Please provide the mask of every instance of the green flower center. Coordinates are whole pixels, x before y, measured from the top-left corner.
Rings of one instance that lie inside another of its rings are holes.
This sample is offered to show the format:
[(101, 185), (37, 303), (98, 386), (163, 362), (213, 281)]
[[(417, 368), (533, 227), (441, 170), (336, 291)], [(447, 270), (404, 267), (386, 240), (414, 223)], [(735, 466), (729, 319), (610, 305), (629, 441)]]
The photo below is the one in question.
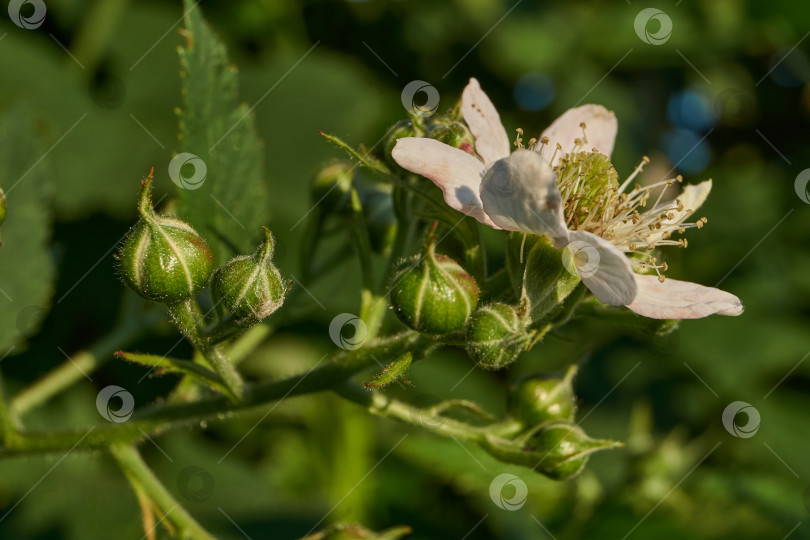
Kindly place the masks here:
[(558, 184), (564, 201), (564, 212), (569, 228), (578, 229), (596, 227), (612, 218), (618, 195), (618, 174), (607, 156), (593, 152), (574, 152), (562, 157), (555, 169), (558, 179)]

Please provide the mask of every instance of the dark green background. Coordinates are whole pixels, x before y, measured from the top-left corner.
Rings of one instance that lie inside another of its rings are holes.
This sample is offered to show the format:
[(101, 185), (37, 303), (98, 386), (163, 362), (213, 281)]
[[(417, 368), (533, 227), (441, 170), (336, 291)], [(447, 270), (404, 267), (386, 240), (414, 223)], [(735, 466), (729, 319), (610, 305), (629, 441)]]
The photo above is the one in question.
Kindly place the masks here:
[[(802, 0), (679, 2), (547, 2), (499, 0), (310, 2), (202, 1), (203, 13), (227, 44), (240, 73), (242, 99), (252, 106), (275, 84), (254, 110), (266, 152), (266, 176), (273, 209), (266, 222), (279, 240), (281, 273), (295, 277), (302, 226), (291, 229), (311, 206), (307, 182), (320, 163), (341, 156), (316, 133), (322, 129), (354, 144), (374, 145), (389, 125), (405, 116), (399, 93), (410, 80), (426, 80), (440, 91), (442, 110), (453, 105), (470, 76), (476, 76), (502, 112), (505, 127), (534, 134), (582, 98), (615, 110), (620, 126), (614, 161), (621, 175), (629, 173), (643, 154), (652, 157), (647, 178), (657, 179), (677, 163), (688, 182), (714, 178), (714, 191), (700, 214), (709, 217), (708, 227), (688, 234), (689, 249), (664, 252), (672, 277), (721, 286), (742, 298), (747, 311), (740, 317), (689, 321), (671, 338), (650, 341), (602, 323), (575, 323), (526, 355), (507, 372), (475, 372), (462, 352), (449, 350), (411, 369), (412, 388), (391, 390), (415, 401), (463, 396), (501, 413), (505, 385), (524, 372), (560, 370), (574, 361), (582, 366), (577, 388), (585, 428), (591, 435), (626, 440), (627, 448), (599, 454), (577, 480), (557, 484), (521, 468), (501, 465), (475, 448), (369, 415), (329, 395), (284, 401), (221, 464), (217, 461), (265, 412), (194, 431), (179, 430), (156, 440), (171, 460), (147, 441), (141, 448), (148, 462), (201, 522), (221, 537), (242, 538), (225, 513), (253, 538), (296, 538), (322, 522), (358, 521), (377, 529), (404, 523), (416, 529), (412, 538), (617, 538), (649, 538), (810, 539), (810, 516), (808, 419), (810, 374), (808, 323), (810, 308), (810, 207), (795, 194), (794, 180), (808, 165), (808, 118), (810, 114), (810, 11)], [(47, 19), (40, 29), (25, 31), (0, 16), (0, 108), (27, 107), (29, 120), (3, 127), (10, 134), (35, 131), (46, 150), (87, 114), (49, 154), (35, 190), (46, 193), (54, 228), (49, 253), (56, 266), (55, 303), (35, 337), (1, 361), (10, 393), (65, 359), (56, 347), (73, 354), (110, 329), (125, 291), (115, 278), (110, 248), (134, 221), (137, 182), (154, 165), (160, 191), (173, 191), (165, 168), (178, 147), (175, 108), (181, 104), (177, 54), (180, 2), (47, 0)], [(136, 500), (114, 463), (104, 454), (75, 454), (66, 459), (27, 494), (60, 457), (0, 460), (0, 515), (25, 498), (0, 524), (1, 538), (138, 538), (142, 533)], [(302, 372), (334, 348), (326, 329), (333, 315), (357, 309), (358, 267), (350, 261), (310, 290), (326, 309), (303, 298), (300, 315), (278, 331), (245, 368), (251, 376), (284, 376)], [(113, 363), (30, 417), (32, 427), (64, 428), (98, 422), (94, 394), (109, 383), (126, 386), (143, 405), (167, 390), (171, 380), (141, 378), (142, 370)], [(503, 471), (517, 475), (530, 486), (526, 505), (516, 513), (499, 509), (489, 497), (489, 482)], [(720, 421), (725, 406), (741, 399), (761, 412), (760, 431), (748, 439), (731, 437)], [(671, 38), (662, 45), (647, 44), (634, 33), (634, 17), (645, 7), (661, 8), (674, 23)], [(215, 483), (203, 502), (183, 497), (183, 469), (200, 466)], [(133, 348), (160, 353), (177, 340), (172, 333), (143, 340)], [(19, 322), (29, 306), (0, 297), (0, 310)], [(0, 271), (22, 262), (4, 257), (0, 247)], [(30, 167), (39, 157), (17, 156)], [(501, 241), (495, 232), (486, 239), (495, 247)], [(315, 49), (291, 70), (315, 42)]]

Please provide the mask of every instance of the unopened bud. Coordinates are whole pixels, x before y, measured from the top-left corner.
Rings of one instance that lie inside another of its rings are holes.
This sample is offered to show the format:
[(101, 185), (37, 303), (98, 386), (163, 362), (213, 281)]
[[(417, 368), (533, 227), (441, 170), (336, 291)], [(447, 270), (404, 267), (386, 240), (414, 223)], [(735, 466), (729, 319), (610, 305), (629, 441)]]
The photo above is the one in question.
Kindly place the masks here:
[(435, 139), (448, 145), (457, 148), (474, 155), (475, 139), (468, 127), (464, 123), (446, 118), (438, 118), (430, 122), (427, 133), (427, 137)]
[(187, 299), (195, 295), (208, 284), (213, 270), (213, 257), (205, 240), (188, 224), (178, 219), (155, 213), (152, 207), (150, 195), (153, 176), (153, 170), (143, 184), (138, 209), (141, 217), (128, 234), (119, 252), (119, 273), (123, 281), (138, 294), (150, 300), (171, 304)]
[(615, 441), (591, 439), (580, 427), (565, 423), (555, 423), (531, 432), (517, 439), (506, 439), (487, 434), (481, 444), (486, 451), (503, 462), (529, 467), (555, 480), (569, 479), (580, 473), (586, 465), (590, 454), (602, 450), (620, 447), (624, 444)]
[(410, 260), (403, 261), (402, 268), (392, 279), (391, 303), (398, 318), (409, 327), (423, 333), (438, 335), (460, 330), (465, 327), (478, 303), (478, 286), (473, 277), (451, 258), (435, 252), (435, 236), (431, 233), (422, 252)]
[(286, 291), (279, 272), (272, 262), (273, 248), (274, 244), (272, 234), (265, 228), (266, 238), (253, 254), (234, 257), (215, 273), (212, 283), (212, 292), (214, 299), (221, 302), (232, 315), (236, 323), (248, 327), (260, 321), (274, 312), (282, 305)]
[(536, 426), (549, 421), (573, 421), (576, 410), (575, 396), (572, 383), (577, 371), (576, 366), (570, 366), (564, 378), (550, 378), (539, 375), (531, 375), (522, 379), (516, 383), (509, 394), (508, 407), (510, 413), (527, 427)]
[(600, 440), (591, 438), (579, 427), (564, 423), (558, 423), (542, 429), (530, 437), (526, 443), (527, 451), (544, 455), (541, 463), (537, 466), (537, 470), (554, 479), (560, 480), (572, 478), (581, 472), (586, 465), (590, 454), (602, 450), (621, 447), (622, 443), (609, 440)]
[(526, 348), (531, 340), (532, 334), (526, 330), (525, 322), (514, 307), (499, 302), (479, 309), (473, 316), (468, 329), (466, 350), (470, 357), (482, 368), (492, 370), (500, 369), (514, 362)]

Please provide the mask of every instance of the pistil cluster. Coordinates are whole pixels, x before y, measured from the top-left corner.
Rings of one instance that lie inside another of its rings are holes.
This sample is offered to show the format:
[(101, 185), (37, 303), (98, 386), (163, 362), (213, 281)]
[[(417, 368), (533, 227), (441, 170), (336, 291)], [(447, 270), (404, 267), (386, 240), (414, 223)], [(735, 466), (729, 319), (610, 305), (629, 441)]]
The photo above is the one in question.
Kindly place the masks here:
[[(595, 149), (587, 150), (587, 126), (582, 122), (582, 138), (575, 138), (573, 152), (563, 154), (559, 142), (551, 151), (548, 138), (530, 139), (526, 148), (523, 143), (523, 129), (518, 129), (514, 144), (517, 149), (537, 150), (542, 155), (551, 152), (550, 161), (557, 176), (558, 187), (562, 196), (565, 221), (568, 229), (588, 232), (600, 236), (631, 256), (631, 262), (637, 269), (655, 272), (663, 283), (667, 264), (659, 261), (655, 255), (656, 248), (663, 246), (687, 247), (688, 243), (685, 238), (672, 239), (672, 234), (682, 234), (689, 228), (702, 228), (708, 219), (702, 217), (692, 222), (685, 221), (694, 211), (686, 207), (680, 197), (667, 201), (663, 201), (669, 187), (684, 180), (681, 175), (645, 186), (636, 183), (632, 189), (627, 189), (650, 161), (646, 155), (629, 176), (619, 185), (618, 175), (609, 158)], [(654, 195), (655, 201), (649, 204)]]

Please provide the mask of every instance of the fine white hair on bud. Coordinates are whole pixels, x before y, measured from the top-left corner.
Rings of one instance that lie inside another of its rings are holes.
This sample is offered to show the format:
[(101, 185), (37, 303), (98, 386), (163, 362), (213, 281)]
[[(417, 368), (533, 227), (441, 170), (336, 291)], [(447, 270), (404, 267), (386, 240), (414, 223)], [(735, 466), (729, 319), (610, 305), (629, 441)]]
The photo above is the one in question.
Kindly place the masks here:
[(168, 304), (176, 303), (194, 296), (208, 284), (213, 270), (213, 257), (205, 240), (189, 224), (175, 218), (154, 213), (150, 198), (153, 170), (143, 183), (139, 206), (140, 219), (129, 232), (118, 253), (120, 275), (124, 283), (144, 298)]
[(391, 303), (398, 318), (409, 327), (426, 334), (440, 335), (463, 329), (466, 325), (477, 306), (479, 293), (477, 282), (459, 264), (449, 257), (435, 252), (435, 233), (431, 231), (421, 252), (413, 258), (402, 261), (400, 271), (394, 276), (390, 295)]
[(272, 262), (274, 242), (269, 229), (265, 228), (265, 239), (253, 254), (234, 257), (215, 273), (212, 283), (212, 292), (214, 299), (221, 302), (231, 314), (236, 323), (243, 326), (249, 326), (257, 323), (277, 310), (283, 303), (286, 292), (280, 273)]

